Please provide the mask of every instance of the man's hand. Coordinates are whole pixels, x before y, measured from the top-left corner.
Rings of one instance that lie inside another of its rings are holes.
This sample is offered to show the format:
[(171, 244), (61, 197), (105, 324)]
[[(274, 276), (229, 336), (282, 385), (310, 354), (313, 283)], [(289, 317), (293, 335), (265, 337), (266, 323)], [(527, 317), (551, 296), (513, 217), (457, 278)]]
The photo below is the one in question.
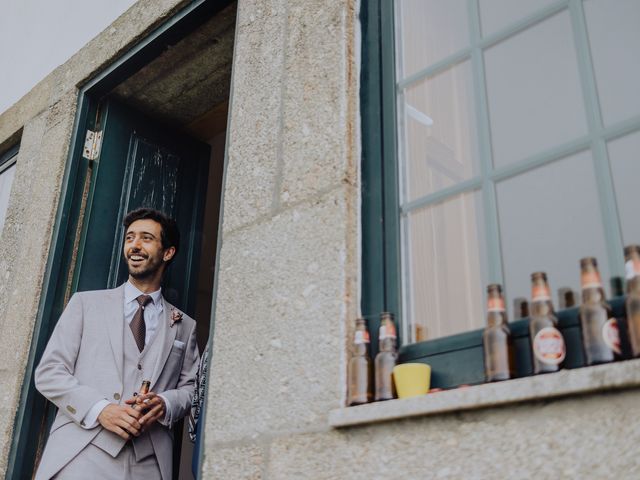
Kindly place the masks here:
[[(118, 435), (127, 441), (132, 436), (137, 436), (140, 434), (142, 427), (139, 420), (142, 416), (142, 412), (136, 410), (127, 405), (120, 405), (110, 404), (101, 411), (98, 417), (99, 423), (106, 429)], [(134, 403), (136, 399), (132, 399)]]
[(148, 430), (155, 422), (164, 417), (166, 409), (166, 407), (163, 399), (154, 392), (148, 392), (147, 394), (143, 394), (124, 402), (130, 405), (135, 405), (134, 407), (145, 414), (138, 421), (144, 431)]

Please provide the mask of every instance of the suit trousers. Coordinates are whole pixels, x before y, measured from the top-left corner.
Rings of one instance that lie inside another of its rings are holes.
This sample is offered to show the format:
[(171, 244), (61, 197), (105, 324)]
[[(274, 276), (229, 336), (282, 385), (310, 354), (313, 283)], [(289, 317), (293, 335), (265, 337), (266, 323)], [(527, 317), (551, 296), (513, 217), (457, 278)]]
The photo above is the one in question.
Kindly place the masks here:
[(100, 480), (129, 480), (140, 479), (161, 480), (161, 475), (155, 454), (136, 462), (134, 450), (131, 444), (127, 443), (115, 458), (92, 444), (88, 444), (82, 451), (58, 472), (53, 478), (60, 480), (84, 480), (88, 478)]

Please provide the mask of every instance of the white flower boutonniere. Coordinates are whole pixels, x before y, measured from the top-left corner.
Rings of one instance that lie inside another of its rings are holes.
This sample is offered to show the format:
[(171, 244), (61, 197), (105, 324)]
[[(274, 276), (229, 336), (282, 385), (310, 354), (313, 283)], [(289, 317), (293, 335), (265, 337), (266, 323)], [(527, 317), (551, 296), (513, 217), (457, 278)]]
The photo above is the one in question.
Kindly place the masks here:
[(182, 320), (183, 316), (183, 313), (178, 310), (172, 307), (171, 314), (170, 328), (173, 328), (174, 325)]

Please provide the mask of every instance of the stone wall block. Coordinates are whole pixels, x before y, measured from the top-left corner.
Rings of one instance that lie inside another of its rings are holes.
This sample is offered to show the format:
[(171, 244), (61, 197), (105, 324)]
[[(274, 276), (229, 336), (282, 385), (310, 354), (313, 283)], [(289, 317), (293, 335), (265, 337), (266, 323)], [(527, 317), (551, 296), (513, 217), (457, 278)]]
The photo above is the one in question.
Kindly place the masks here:
[(546, 479), (564, 479), (637, 478), (640, 474), (640, 463), (635, 446), (640, 439), (640, 431), (635, 420), (640, 412), (638, 391), (558, 400), (547, 404), (539, 403), (385, 423), (373, 426), (283, 437), (272, 442), (268, 475), (269, 480), (300, 479), (319, 480), (341, 478), (360, 480), (375, 478), (492, 479), (499, 478)]
[[(0, 324), (3, 330), (12, 334), (8, 337), (0, 337), (0, 342), (5, 348), (0, 347), (0, 368), (17, 369), (17, 374), (21, 376), (24, 366), (21, 361), (16, 364), (16, 356), (25, 357), (28, 353), (29, 341), (38, 303), (38, 294), (41, 290), (65, 163), (67, 159), (69, 141), (72, 133), (75, 104), (67, 97), (49, 110), (37, 117), (25, 127), (17, 162), (16, 171), (0, 249), (1, 266), (3, 275), (0, 279), (0, 308), (5, 313), (0, 320)], [(22, 293), (29, 292), (29, 296)]]
[(13, 421), (19, 400), (20, 390), (28, 356), (49, 249), (64, 168), (67, 157), (75, 110), (75, 94), (70, 94), (28, 123), (24, 128), (8, 210), (0, 244), (0, 328), (3, 333), (0, 337), (0, 388), (2, 394), (2, 404), (7, 410), (10, 423), (0, 425), (0, 450), (5, 453), (0, 460), (1, 472), (6, 461), (11, 438), (9, 429), (13, 429)]
[(53, 85), (51, 75), (41, 81), (16, 103), (3, 112), (0, 112), (0, 144), (6, 141), (22, 128), (27, 121), (29, 121), (40, 112), (46, 109)]
[(40, 144), (45, 131), (47, 118), (46, 113), (35, 118), (25, 126), (22, 137), (21, 148), (17, 160), (16, 173), (12, 186), (12, 191), (0, 243), (0, 323), (0, 329), (3, 333), (0, 337), (0, 392), (2, 392), (3, 407), (2, 418), (7, 419), (0, 422), (0, 474), (6, 470), (14, 419), (19, 395), (18, 379), (23, 376), (25, 359), (29, 349), (28, 344), (37, 306), (37, 297), (21, 295), (21, 292), (38, 292), (34, 287), (35, 276), (31, 270), (34, 266), (38, 271), (41, 258), (29, 258), (27, 251), (32, 250), (32, 244), (41, 240), (40, 236), (30, 235), (27, 225), (30, 208), (30, 198), (34, 177), (29, 170), (36, 166), (40, 155)]
[(202, 478), (215, 479), (232, 479), (255, 480), (262, 480), (264, 477), (262, 473), (265, 467), (265, 453), (263, 448), (254, 444), (232, 447), (226, 446), (216, 445), (204, 454), (202, 465)]
[(283, 179), (280, 190), (280, 199), (284, 204), (296, 202), (338, 184), (348, 176), (348, 161), (347, 152), (351, 142), (348, 127), (356, 120), (348, 116), (348, 95), (357, 95), (357, 91), (349, 84), (348, 63), (355, 60), (348, 55), (350, 43), (355, 41), (350, 35), (351, 13), (348, 2), (314, 1), (291, 2), (288, 11), (283, 142)]
[[(260, 22), (251, 22), (238, 28), (234, 57), (230, 124), (223, 227), (227, 232), (252, 222), (271, 212), (276, 181), (281, 119), (280, 109), (283, 60), (283, 44), (284, 2), (279, 0), (261, 2), (264, 8), (274, 13)], [(250, 15), (251, 2), (240, 2), (238, 14), (242, 19)]]
[(224, 238), (220, 262), (213, 358), (212, 362), (207, 415), (207, 450), (213, 441), (232, 441), (268, 432), (326, 428), (328, 411), (341, 403), (341, 378), (345, 307), (345, 208), (342, 189), (338, 189), (315, 202), (301, 205), (286, 211), (269, 221), (233, 233)]
[(286, 1), (282, 0), (239, 0), (237, 22), (236, 26), (240, 29), (254, 25), (260, 24), (283, 14)]

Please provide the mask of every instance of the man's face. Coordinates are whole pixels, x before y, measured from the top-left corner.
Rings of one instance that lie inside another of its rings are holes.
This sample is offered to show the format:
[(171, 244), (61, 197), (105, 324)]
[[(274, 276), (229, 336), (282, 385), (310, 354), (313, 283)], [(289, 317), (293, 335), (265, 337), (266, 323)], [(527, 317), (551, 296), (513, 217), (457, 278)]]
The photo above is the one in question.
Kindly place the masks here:
[(172, 246), (167, 249), (163, 249), (161, 238), (162, 228), (158, 222), (150, 219), (141, 219), (133, 222), (127, 230), (124, 241), (123, 254), (128, 266), (129, 274), (136, 279), (147, 279), (161, 274), (164, 267), (164, 263), (172, 257), (175, 251)]

